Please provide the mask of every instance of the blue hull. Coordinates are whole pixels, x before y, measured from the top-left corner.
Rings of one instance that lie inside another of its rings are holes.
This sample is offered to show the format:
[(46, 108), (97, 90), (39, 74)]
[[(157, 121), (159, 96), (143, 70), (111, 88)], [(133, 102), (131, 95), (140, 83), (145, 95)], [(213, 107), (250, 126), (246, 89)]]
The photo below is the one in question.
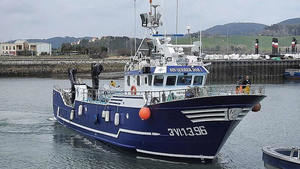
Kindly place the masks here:
[(285, 72), (284, 75), (285, 78), (290, 79), (300, 79), (300, 72), (295, 72), (292, 74), (289, 72)]
[[(247, 108), (248, 111), (256, 104), (262, 100), (265, 96), (252, 96), (248, 95), (234, 96), (224, 96), (201, 98), (170, 102), (154, 105), (149, 107), (151, 111), (151, 117), (147, 120), (141, 120), (139, 116), (140, 108), (126, 107), (115, 105), (111, 105), (95, 104), (87, 102), (75, 101), (74, 108), (66, 105), (60, 92), (53, 90), (53, 105), (54, 115), (58, 122), (83, 134), (99, 140), (125, 148), (129, 148), (141, 153), (170, 157), (209, 159), (214, 159), (217, 154), (233, 130), (240, 121), (238, 116), (235, 120), (223, 120), (218, 117), (200, 118), (194, 118), (193, 115), (187, 115), (184, 113), (193, 113), (194, 110), (205, 110), (216, 111), (216, 116), (221, 113), (219, 111), (225, 108)], [(103, 110), (109, 111), (109, 119), (105, 120), (102, 116)], [(116, 112), (119, 114), (119, 125), (114, 124)], [(84, 108), (81, 116), (78, 112), (80, 104)], [(75, 117), (71, 120), (70, 114), (73, 109)], [(230, 118), (225, 116), (224, 118)]]

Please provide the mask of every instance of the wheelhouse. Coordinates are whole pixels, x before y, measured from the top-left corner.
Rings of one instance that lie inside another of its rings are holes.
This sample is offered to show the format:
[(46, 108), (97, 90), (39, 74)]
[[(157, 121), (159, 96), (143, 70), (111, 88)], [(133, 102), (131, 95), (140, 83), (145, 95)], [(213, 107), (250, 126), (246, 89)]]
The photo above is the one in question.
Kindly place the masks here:
[(126, 72), (124, 79), (124, 87), (125, 91), (129, 91), (134, 88), (139, 91), (154, 91), (167, 90), (186, 89), (189, 87), (204, 87), (208, 71), (205, 67), (199, 66), (168, 66), (164, 67), (154, 67), (150, 68), (151, 72), (145, 73), (142, 71), (134, 71)]

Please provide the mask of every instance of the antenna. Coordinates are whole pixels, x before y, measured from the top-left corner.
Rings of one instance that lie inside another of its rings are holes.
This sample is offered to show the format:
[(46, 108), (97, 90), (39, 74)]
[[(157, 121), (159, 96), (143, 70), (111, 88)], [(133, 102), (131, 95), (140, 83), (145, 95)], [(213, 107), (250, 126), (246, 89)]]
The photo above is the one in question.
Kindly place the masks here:
[(164, 23), (165, 27), (164, 25), (164, 32), (166, 38), (167, 30), (166, 22), (167, 20), (165, 18), (166, 9), (165, 6), (165, 2), (164, 4), (165, 0), (162, 0), (162, 5), (161, 5), (163, 13), (163, 20), (165, 24)]
[(150, 15), (152, 15), (152, 0), (150, 0)]
[(199, 42), (199, 55), (201, 58), (202, 54), (202, 31), (200, 28), (199, 35), (199, 39), (200, 37)]
[(192, 37), (190, 32), (191, 30), (191, 26), (189, 25), (186, 27), (188, 35), (190, 39), (190, 43), (192, 44)]
[(229, 53), (228, 49), (229, 51), (229, 41), (228, 43), (229, 39), (229, 36), (228, 38), (229, 34), (228, 29), (228, 24), (226, 28), (227, 28), (227, 45), (226, 50), (228, 55)]
[[(176, 11), (176, 34), (178, 34), (178, 15), (179, 5), (178, 7), (179, 3), (178, 5), (178, 0), (177, 0)], [(178, 40), (176, 36), (176, 46), (178, 44)]]
[(136, 53), (136, 43), (137, 45), (136, 36), (136, 0), (134, 0), (134, 19), (135, 17), (134, 22), (134, 53)]

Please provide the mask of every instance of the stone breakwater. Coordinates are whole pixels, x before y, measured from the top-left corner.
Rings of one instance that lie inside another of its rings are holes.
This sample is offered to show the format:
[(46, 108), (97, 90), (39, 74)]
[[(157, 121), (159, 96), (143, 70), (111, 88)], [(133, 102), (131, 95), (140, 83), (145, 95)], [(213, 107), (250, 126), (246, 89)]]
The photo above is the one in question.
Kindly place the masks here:
[[(92, 63), (101, 63), (104, 67), (104, 74), (110, 77), (115, 78), (113, 77), (117, 75), (110, 73), (113, 72), (123, 72), (125, 63), (126, 64), (127, 60), (106, 60), (84, 59), (28, 59), (6, 59), (4, 60), (0, 60), (0, 76), (5, 77), (3, 76), (18, 77), (26, 77), (30, 76), (37, 77), (44, 77), (63, 76), (67, 76), (67, 70), (70, 68), (75, 68), (78, 70), (78, 74), (90, 76), (91, 66)], [(116, 76), (120, 76), (120, 74)]]

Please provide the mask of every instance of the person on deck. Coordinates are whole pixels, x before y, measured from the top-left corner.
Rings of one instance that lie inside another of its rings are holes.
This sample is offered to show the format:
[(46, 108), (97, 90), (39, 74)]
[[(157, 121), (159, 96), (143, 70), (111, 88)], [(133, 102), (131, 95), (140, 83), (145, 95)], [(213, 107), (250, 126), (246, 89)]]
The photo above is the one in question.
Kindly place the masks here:
[(249, 76), (246, 76), (244, 81), (243, 82), (244, 87), (248, 85), (251, 85), (251, 80), (250, 82)]
[(110, 83), (110, 86), (115, 87), (116, 87), (116, 82), (112, 80)]
[(243, 92), (242, 80), (242, 76), (239, 76), (239, 78), (236, 84), (237, 84), (236, 89), (236, 94), (244, 93)]
[(246, 75), (245, 79), (242, 84), (243, 84), (243, 87), (244, 93), (249, 94), (250, 92), (250, 88), (251, 82), (248, 75), (247, 77)]

